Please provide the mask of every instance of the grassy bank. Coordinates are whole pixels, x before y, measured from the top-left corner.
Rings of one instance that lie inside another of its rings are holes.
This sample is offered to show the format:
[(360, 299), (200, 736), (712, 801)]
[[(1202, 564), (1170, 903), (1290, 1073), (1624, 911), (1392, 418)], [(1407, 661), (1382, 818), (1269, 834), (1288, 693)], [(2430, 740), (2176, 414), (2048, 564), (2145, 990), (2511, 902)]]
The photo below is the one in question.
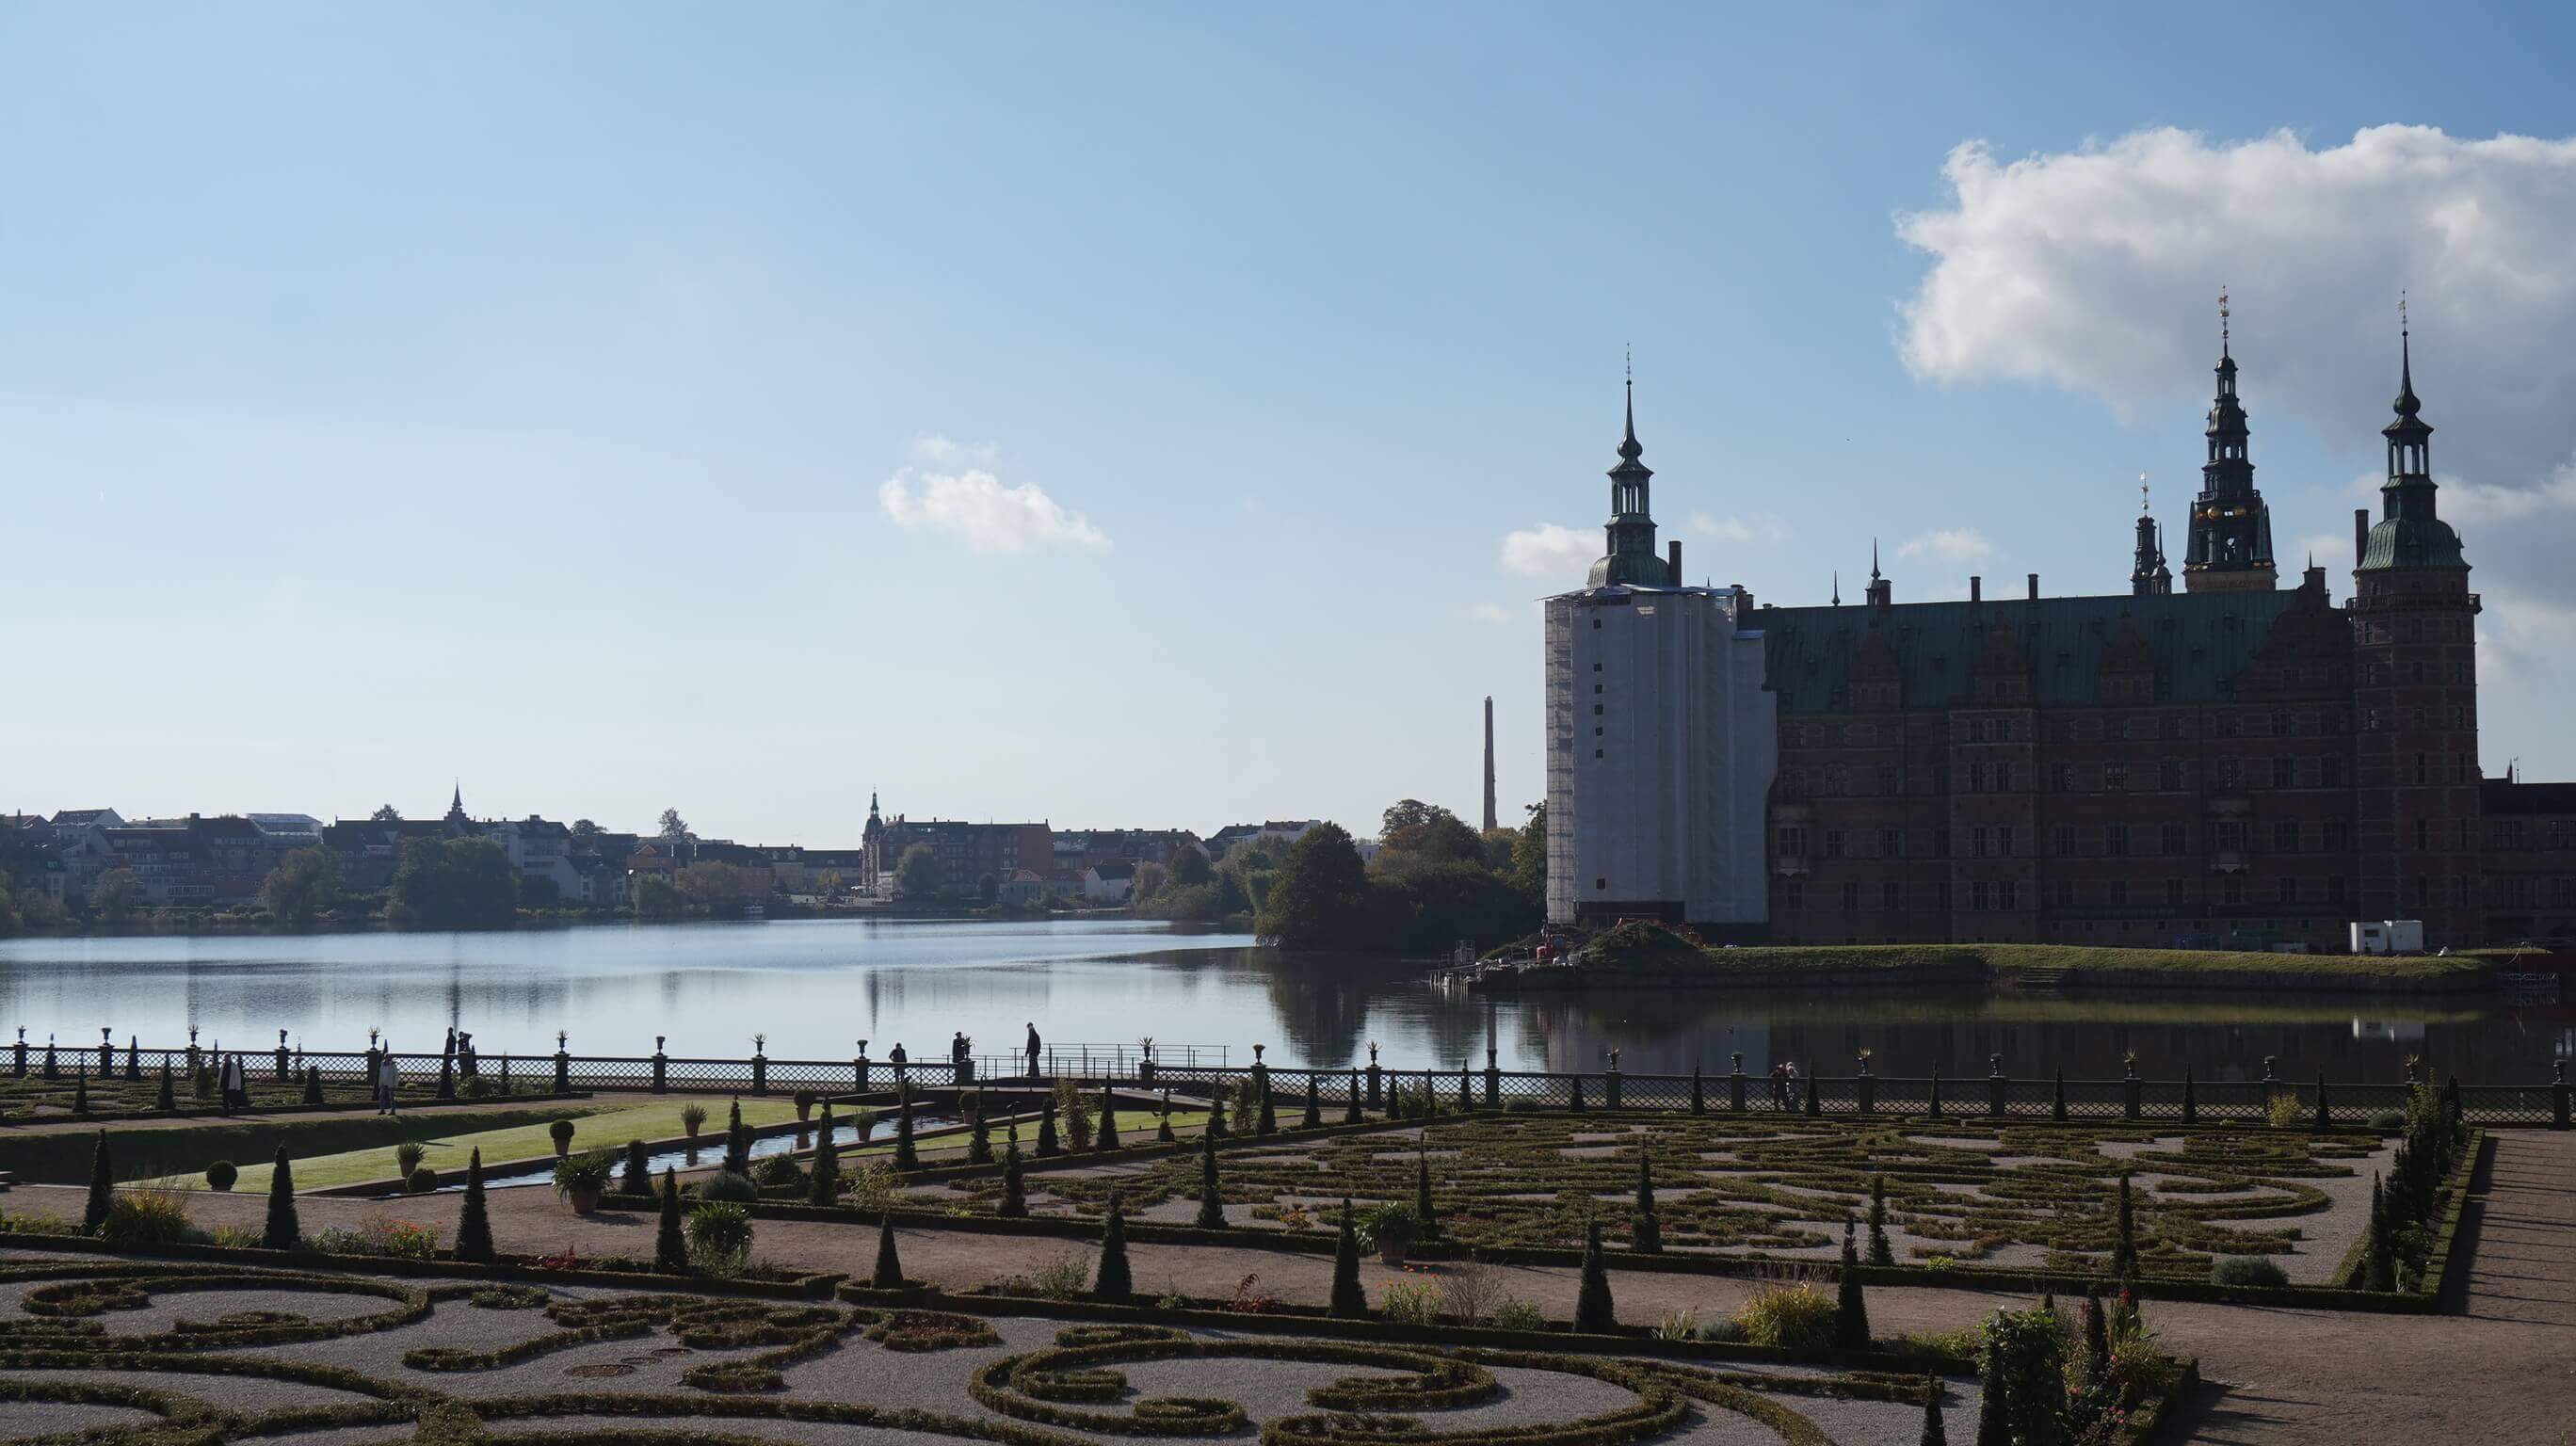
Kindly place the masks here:
[[(309, 1190), (392, 1179), (397, 1173), (392, 1147), (403, 1140), (417, 1140), (427, 1148), (423, 1163), (445, 1175), (462, 1175), (472, 1151), (479, 1148), (489, 1163), (549, 1156), (553, 1151), (550, 1127), (556, 1118), (570, 1118), (575, 1122), (574, 1149), (623, 1148), (629, 1139), (659, 1140), (684, 1135), (680, 1110), (694, 1101), (708, 1112), (702, 1131), (710, 1154), (721, 1152), (730, 1096), (666, 1096), (630, 1103), (611, 1101), (590, 1102), (541, 1119), (495, 1125), (488, 1121), (447, 1123), (436, 1134), (408, 1133), (372, 1145), (306, 1157), (289, 1145), (296, 1188)], [(744, 1123), (757, 1128), (794, 1119), (794, 1106), (789, 1098), (743, 1098)], [(237, 1191), (266, 1191), (272, 1167), (274, 1145), (264, 1154), (231, 1157), (240, 1168)], [(183, 1188), (202, 1188), (202, 1173), (188, 1173), (159, 1182)]]
[(2492, 961), (2474, 957), (2284, 954), (2247, 951), (2193, 950), (2038, 944), (1937, 944), (1766, 946), (1701, 949), (1660, 928), (1624, 924), (1601, 937), (1583, 956), (1593, 970), (1679, 977), (1713, 972), (1759, 974), (1910, 972), (1968, 980), (2011, 977), (2027, 970), (2060, 970), (2077, 973), (2321, 976), (2410, 980), (2481, 978), (2493, 969)]
[[(368, 1114), (274, 1122), (213, 1118), (148, 1127), (123, 1126), (109, 1132), (111, 1157), (120, 1180), (167, 1174), (196, 1175), (214, 1160), (268, 1161), (282, 1144), (294, 1158), (364, 1150), (390, 1159), (391, 1146), (404, 1140), (425, 1140), (472, 1131), (528, 1127), (540, 1135), (552, 1120), (599, 1110), (599, 1104), (586, 1101), (485, 1110), (450, 1108), (388, 1118)], [(96, 1135), (87, 1129), (43, 1132), (0, 1132), (0, 1167), (32, 1183), (79, 1184), (90, 1177)]]

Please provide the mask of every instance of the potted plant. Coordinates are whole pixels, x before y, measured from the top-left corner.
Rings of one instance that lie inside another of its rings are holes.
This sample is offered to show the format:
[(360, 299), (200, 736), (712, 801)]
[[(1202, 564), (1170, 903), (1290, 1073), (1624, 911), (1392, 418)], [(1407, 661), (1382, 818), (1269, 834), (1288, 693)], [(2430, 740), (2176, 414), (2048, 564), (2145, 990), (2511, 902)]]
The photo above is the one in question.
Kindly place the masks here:
[(567, 1157), (569, 1152), (569, 1145), (575, 1133), (575, 1127), (571, 1119), (558, 1119), (549, 1126), (549, 1133), (552, 1140), (555, 1152), (559, 1159)]
[(708, 1110), (701, 1104), (693, 1102), (683, 1106), (679, 1114), (680, 1120), (687, 1138), (694, 1142), (708, 1117)]
[(1359, 1230), (1366, 1243), (1378, 1250), (1381, 1261), (1390, 1268), (1401, 1268), (1405, 1263), (1410, 1245), (1420, 1235), (1421, 1220), (1411, 1205), (1403, 1202), (1390, 1202), (1374, 1207), (1359, 1220)]
[(611, 1179), (614, 1161), (610, 1152), (602, 1150), (560, 1158), (553, 1172), (553, 1184), (558, 1196), (569, 1204), (575, 1214), (586, 1216), (594, 1212)]
[(797, 1119), (800, 1124), (808, 1122), (817, 1101), (817, 1095), (812, 1090), (801, 1090), (796, 1092), (793, 1098)]

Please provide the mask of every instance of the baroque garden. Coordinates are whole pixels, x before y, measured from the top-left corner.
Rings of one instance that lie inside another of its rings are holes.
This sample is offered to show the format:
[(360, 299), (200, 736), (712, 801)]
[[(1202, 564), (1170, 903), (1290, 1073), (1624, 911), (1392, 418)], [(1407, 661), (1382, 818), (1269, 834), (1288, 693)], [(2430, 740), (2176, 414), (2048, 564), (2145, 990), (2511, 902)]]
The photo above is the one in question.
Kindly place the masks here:
[(6, 1075), (14, 1188), (0, 1202), (0, 1436), (85, 1443), (667, 1442), (960, 1438), (1032, 1446), (1144, 1437), (1383, 1446), (1600, 1446), (1617, 1441), (2058, 1442), (2180, 1439), (2217, 1390), (2166, 1321), (2184, 1320), (2197, 1346), (2279, 1329), (2280, 1312), (2381, 1330), (2441, 1312), (2472, 1274), (2462, 1222), (2500, 1140), (2563, 1142), (2565, 1085), (2520, 1129), (2503, 1101), (2422, 1080), (2236, 1089), (2018, 1081), (1808, 1080), (1797, 1090), (1712, 1078), (1195, 1070), (1119, 1079), (978, 1081), (763, 1060), (615, 1088), (605, 1061), (419, 1071), (409, 1113), (377, 1117), (321, 1058), (284, 1060), (228, 1115), (203, 1095), (203, 1070), (134, 1048), (24, 1061)]

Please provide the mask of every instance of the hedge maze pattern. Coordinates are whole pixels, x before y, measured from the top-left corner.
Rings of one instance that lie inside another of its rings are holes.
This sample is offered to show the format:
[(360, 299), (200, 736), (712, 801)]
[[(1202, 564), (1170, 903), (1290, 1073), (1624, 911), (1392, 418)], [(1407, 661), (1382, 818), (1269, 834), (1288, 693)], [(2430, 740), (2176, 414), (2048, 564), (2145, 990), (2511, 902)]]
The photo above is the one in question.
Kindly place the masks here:
[[(637, 1446), (837, 1439), (850, 1427), (874, 1427), (1018, 1446), (1073, 1446), (1134, 1437), (1230, 1438), (1276, 1446), (1593, 1446), (1658, 1439), (1912, 1441), (1932, 1389), (1963, 1422), (1975, 1403), (1969, 1382), (1938, 1388), (1922, 1377), (1793, 1368), (1732, 1370), (1608, 1357), (1265, 1336), (1206, 1337), (1150, 1324), (1068, 1326), (917, 1310), (609, 1289), (405, 1280), (256, 1267), (151, 1264), (56, 1256), (0, 1268), (0, 1421), (49, 1446), (227, 1446), (334, 1428), (379, 1428), (361, 1439), (438, 1446)], [(1153, 1393), (1130, 1385), (1130, 1372), (1187, 1370), (1193, 1393)]]
[[(2384, 1143), (2373, 1135), (2223, 1126), (2056, 1124), (1978, 1119), (1843, 1121), (1802, 1118), (1504, 1116), (1434, 1122), (1423, 1128), (1309, 1139), (1285, 1136), (1236, 1142), (1221, 1154), (1220, 1186), (1233, 1226), (1329, 1233), (1345, 1195), (1361, 1205), (1415, 1200), (1419, 1162), (1427, 1157), (1440, 1238), (1461, 1247), (1579, 1247), (1586, 1212), (1597, 1213), (1613, 1249), (1630, 1245), (1641, 1153), (1649, 1158), (1662, 1251), (1822, 1257), (1838, 1247), (1842, 1220), (1866, 1217), (1873, 1178), (1884, 1177), (1898, 1263), (1980, 1262), (2101, 1274), (2113, 1250), (2120, 1178), (2131, 1176), (2142, 1274), (2206, 1280), (2213, 1255), (2305, 1253), (2331, 1259), (2358, 1228), (2322, 1185), (2365, 1182)], [(1155, 1207), (1197, 1201), (1201, 1167), (1195, 1153), (1104, 1169), (1096, 1157), (1027, 1177), (1033, 1213), (1097, 1214), (1114, 1186), (1132, 1217), (1179, 1221), (1181, 1215)], [(998, 1201), (998, 1182), (965, 1178), (914, 1192), (915, 1201), (990, 1211)]]

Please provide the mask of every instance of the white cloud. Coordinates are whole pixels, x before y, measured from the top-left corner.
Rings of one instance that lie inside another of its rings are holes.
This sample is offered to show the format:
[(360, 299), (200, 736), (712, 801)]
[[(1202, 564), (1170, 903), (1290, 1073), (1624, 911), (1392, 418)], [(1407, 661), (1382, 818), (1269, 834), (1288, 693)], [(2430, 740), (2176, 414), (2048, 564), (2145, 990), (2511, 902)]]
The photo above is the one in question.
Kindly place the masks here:
[(964, 460), (991, 461), (994, 450), (988, 445), (968, 447), (934, 435), (917, 439), (912, 450), (915, 458), (932, 466), (905, 466), (881, 484), (878, 494), (882, 510), (896, 525), (907, 530), (946, 533), (963, 541), (970, 550), (981, 553), (1019, 554), (1058, 548), (1108, 550), (1111, 540), (1081, 514), (1067, 510), (1032, 482), (1007, 485), (983, 466), (956, 472), (935, 469)]
[(1480, 601), (1463, 608), (1463, 616), (1469, 620), (1482, 623), (1499, 624), (1515, 621), (1519, 615), (1505, 605), (1488, 601)]
[[(1901, 237), (1933, 258), (1930, 270), (1901, 308), (1898, 348), (1914, 374), (1941, 381), (2005, 377), (2044, 381), (2095, 395), (2124, 412), (2146, 402), (2209, 394), (2219, 290), (2233, 292), (2235, 351), (2260, 450), (2265, 420), (2297, 418), (2331, 441), (2376, 455), (2397, 378), (2396, 302), (2402, 287), (2411, 294), (2417, 387), (2437, 428), (2433, 454), (2444, 477), (2444, 509), (2469, 522), (2514, 520), (2520, 492), (2570, 489), (2563, 401), (2576, 387), (2576, 183), (2576, 139), (2456, 139), (2432, 128), (2391, 125), (2360, 130), (2347, 143), (2314, 149), (2289, 131), (2234, 143), (2173, 129), (2148, 130), (2079, 150), (2000, 161), (1980, 142), (1957, 146), (1945, 162), (1950, 204), (1898, 217)], [(2490, 554), (2516, 550), (2498, 530)]]
[(1689, 516), (1687, 526), (1695, 533), (1728, 542), (1746, 544), (1758, 541), (1774, 545), (1783, 543), (1789, 538), (1789, 529), (1779, 516), (1767, 513), (1739, 516), (1714, 517), (1704, 512), (1694, 511)]
[(964, 444), (933, 432), (916, 437), (910, 452), (915, 461), (947, 466), (975, 465), (990, 468), (998, 463), (998, 448), (992, 443)]
[(1928, 558), (1949, 562), (1975, 562), (1993, 555), (1993, 546), (1981, 532), (1970, 527), (1932, 531), (1904, 542), (1897, 549), (1897, 556), (1908, 559)]
[(1579, 584), (1593, 562), (1603, 554), (1606, 543), (1598, 530), (1577, 530), (1554, 524), (1543, 523), (1506, 533), (1501, 542), (1499, 561), (1504, 570), (1517, 575), (1555, 580), (1570, 586)]

